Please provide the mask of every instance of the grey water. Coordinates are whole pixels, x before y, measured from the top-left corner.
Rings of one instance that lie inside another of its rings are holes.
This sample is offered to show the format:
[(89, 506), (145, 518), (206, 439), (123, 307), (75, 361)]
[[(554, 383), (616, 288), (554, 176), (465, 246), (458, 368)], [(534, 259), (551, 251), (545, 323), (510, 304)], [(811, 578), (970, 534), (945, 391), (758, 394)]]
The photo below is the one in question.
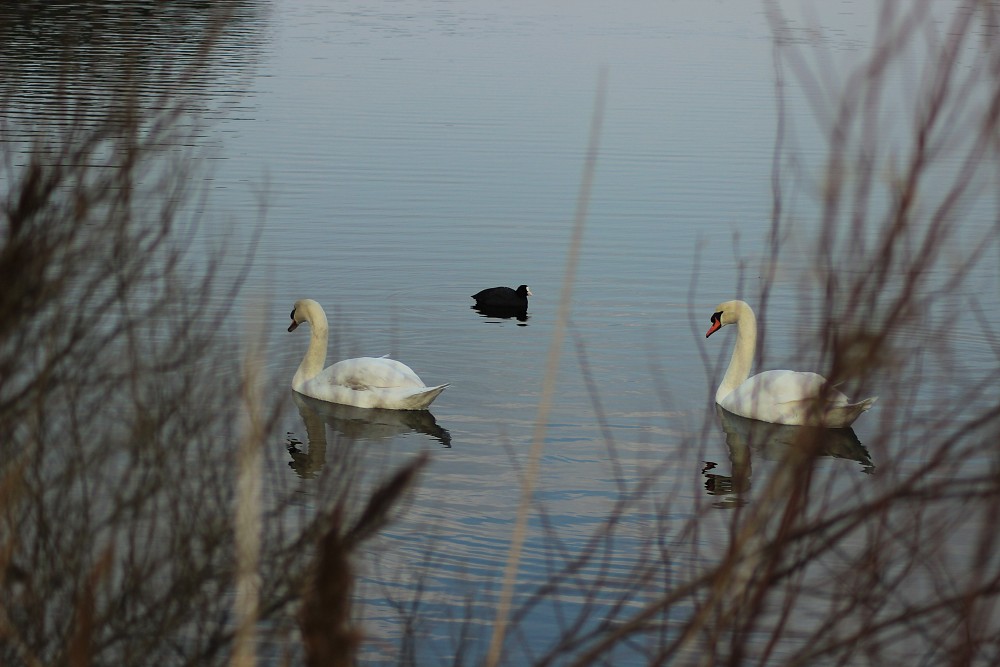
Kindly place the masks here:
[[(196, 91), (206, 117), (197, 137), (210, 154), (207, 167), (193, 172), (205, 197), (202, 232), (206, 244), (228, 244), (227, 261), (218, 269), (235, 275), (253, 253), (234, 315), (218, 332), (239, 344), (251, 331), (266, 330), (264, 370), (284, 406), (267, 476), (294, 491), (306, 509), (319, 503), (338, 461), (352, 457), (367, 485), (423, 451), (431, 456), (416, 488), (385, 533), (367, 545), (361, 564), (357, 614), (366, 635), (362, 657), (373, 663), (399, 661), (408, 610), (419, 592), (416, 663), (444, 662), (465, 631), (477, 657), (488, 642), (555, 327), (599, 83), (606, 76), (599, 148), (570, 310), (515, 599), (518, 614), (511, 661), (545, 651), (576, 615), (593, 614), (587, 624), (613, 620), (628, 610), (590, 609), (581, 588), (566, 584), (541, 601), (530, 596), (601, 531), (622, 496), (641, 488), (640, 501), (628, 506), (598, 565), (590, 562), (578, 575), (611, 597), (646, 567), (656, 569), (647, 594), (715, 562), (737, 494), (727, 487), (739, 428), (719, 419), (712, 399), (734, 341), (730, 334), (704, 338), (715, 304), (735, 297), (752, 301), (761, 292), (773, 207), (772, 170), (777, 127), (774, 27), (759, 2), (568, 3), (503, 1), (363, 3), (278, 0), (245, 4), (238, 40), (228, 41), (215, 67), (220, 77)], [(316, 299), (332, 321), (330, 359), (388, 354), (409, 364), (429, 384), (452, 383), (422, 419), (377, 419), (293, 400), (288, 385), (309, 340), (304, 330), (286, 333), (289, 311), (297, 298)], [(774, 275), (766, 322), (766, 367), (807, 366), (821, 308), (801, 313), (803, 294), (810, 294), (807, 259), (791, 251)], [(849, 1), (818, 17), (790, 14), (783, 35), (829, 54), (835, 65), (859, 62), (871, 30), (871, 9)], [(882, 428), (879, 409), (894, 402), (892, 377), (873, 389), (883, 402), (857, 422), (851, 439), (817, 463), (817, 472), (836, 490), (863, 484), (884, 454), (863, 447)], [(997, 364), (974, 319), (952, 328), (960, 366), (934, 370), (938, 383), (917, 389), (923, 400), (948, 402), (957, 374), (990, 372)], [(525, 283), (534, 291), (525, 320), (481, 316), (469, 296), (482, 288)], [(819, 163), (828, 147), (806, 104), (793, 94), (801, 154)], [(790, 243), (808, 247), (815, 205), (807, 201)], [(989, 212), (973, 210), (966, 224), (983, 231), (994, 223)], [(998, 268), (987, 265), (974, 279), (995, 291)], [(677, 531), (696, 515), (703, 527), (694, 541)], [(754, 453), (753, 477), (767, 476), (767, 451)], [(616, 664), (641, 663), (641, 649), (619, 655)]]

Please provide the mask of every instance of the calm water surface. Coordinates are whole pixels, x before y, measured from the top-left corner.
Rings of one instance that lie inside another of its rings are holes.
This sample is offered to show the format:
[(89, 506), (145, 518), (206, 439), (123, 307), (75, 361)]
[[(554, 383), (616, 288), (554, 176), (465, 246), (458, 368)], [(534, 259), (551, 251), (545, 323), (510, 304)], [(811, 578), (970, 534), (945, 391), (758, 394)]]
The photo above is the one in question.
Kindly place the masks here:
[[(417, 665), (447, 660), (464, 636), (473, 663), (488, 640), (551, 344), (600, 72), (607, 73), (606, 106), (569, 324), (544, 445), (535, 506), (520, 571), (510, 661), (547, 650), (566, 624), (624, 617), (628, 610), (585, 606), (586, 591), (611, 598), (643, 576), (650, 597), (713, 562), (724, 545), (726, 520), (738, 500), (727, 486), (732, 457), (742, 457), (746, 425), (720, 420), (712, 400), (734, 340), (730, 332), (703, 339), (717, 302), (758, 296), (772, 207), (771, 167), (776, 125), (773, 31), (757, 2), (558, 3), (509, 1), (353, 3), (278, 0), (262, 7), (245, 49), (233, 45), (235, 85), (206, 91), (207, 105), (218, 110), (202, 139), (216, 149), (205, 183), (209, 196), (207, 242), (230, 242), (233, 272), (247, 244), (244, 231), (262, 223), (255, 259), (237, 306), (241, 329), (267, 322), (266, 370), (286, 406), (267, 472), (270, 485), (295, 492), (302, 508), (311, 509), (330, 493), (331, 469), (352, 464), (361, 489), (423, 451), (431, 460), (410, 500), (385, 534), (370, 542), (362, 560), (359, 613), (368, 635), (363, 655), (374, 662), (399, 660), (399, 637), (413, 630)], [(390, 354), (412, 366), (428, 384), (452, 383), (423, 420), (386, 415), (377, 419), (292, 398), (285, 390), (307, 346), (307, 332), (285, 333), (293, 301), (308, 297), (321, 302), (331, 320), (331, 358)], [(770, 295), (765, 364), (807, 366), (821, 311), (799, 312), (808, 284), (801, 279), (811, 226), (796, 227)], [(869, 10), (848, 1), (822, 16), (822, 31), (793, 12), (781, 29), (785, 39), (811, 41), (836, 63), (855, 61), (870, 32)], [(887, 452), (868, 452), (862, 443), (905, 425), (880, 421), (879, 406), (817, 466), (818, 483), (839, 494), (862, 485)], [(941, 383), (916, 390), (923, 399), (946, 400), (957, 375), (995, 362), (974, 320), (953, 327), (959, 362), (934, 370)], [(487, 286), (523, 284), (534, 291), (527, 321), (480, 317), (468, 296)], [(621, 523), (571, 581), (540, 602), (530, 595), (582, 551), (616, 511)], [(826, 149), (805, 105), (793, 105), (802, 156), (819, 161)], [(751, 483), (767, 476), (776, 451), (754, 451)], [(632, 647), (615, 664), (642, 663), (642, 647)], [(679, 529), (701, 512), (701, 528), (694, 539)], [(976, 277), (979, 285), (998, 287), (996, 267)], [(991, 218), (973, 210), (968, 224), (985, 229)], [(889, 378), (879, 392), (883, 406), (894, 404)], [(409, 612), (416, 611), (418, 628), (403, 626)], [(623, 509), (616, 504), (632, 492), (636, 499)]]

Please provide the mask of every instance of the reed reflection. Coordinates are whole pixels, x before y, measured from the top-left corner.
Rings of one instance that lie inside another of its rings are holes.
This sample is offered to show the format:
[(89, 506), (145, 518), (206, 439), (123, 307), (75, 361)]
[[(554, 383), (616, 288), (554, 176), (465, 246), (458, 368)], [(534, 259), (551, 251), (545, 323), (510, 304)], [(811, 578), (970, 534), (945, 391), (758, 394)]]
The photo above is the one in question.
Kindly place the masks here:
[(302, 478), (315, 478), (326, 464), (327, 434), (328, 425), (340, 437), (351, 443), (376, 443), (389, 441), (402, 435), (414, 432), (423, 434), (447, 448), (451, 448), (451, 437), (449, 431), (438, 424), (433, 414), (426, 410), (391, 410), (353, 407), (321, 401), (293, 392), (293, 398), (305, 426), (307, 439), (305, 443), (290, 437), (286, 444), (291, 460), (288, 465)]
[(751, 487), (752, 458), (756, 456), (768, 461), (795, 463), (805, 457), (829, 457), (857, 461), (868, 475), (875, 469), (869, 453), (860, 441), (852, 428), (828, 429), (816, 427), (776, 424), (750, 419), (736, 415), (716, 405), (719, 421), (725, 433), (732, 474), (724, 475), (712, 472), (718, 464), (707, 461), (702, 471), (708, 495), (721, 497), (720, 506), (735, 506), (745, 504), (747, 495)]

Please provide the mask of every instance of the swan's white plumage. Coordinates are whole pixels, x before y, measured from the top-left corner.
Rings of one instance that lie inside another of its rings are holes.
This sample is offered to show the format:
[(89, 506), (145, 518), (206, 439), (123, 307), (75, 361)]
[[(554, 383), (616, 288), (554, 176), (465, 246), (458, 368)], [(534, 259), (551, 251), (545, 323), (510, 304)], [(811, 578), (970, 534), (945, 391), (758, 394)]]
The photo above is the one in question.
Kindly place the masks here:
[(426, 409), (449, 384), (428, 387), (411, 368), (401, 362), (383, 357), (364, 357), (344, 360), (324, 369), (328, 335), (328, 322), (324, 311), (318, 303), (310, 299), (296, 301), (291, 316), (290, 332), (303, 322), (310, 323), (311, 337), (308, 350), (292, 380), (292, 388), (301, 394), (324, 401), (357, 407), (408, 410)]
[(722, 327), (731, 324), (737, 324), (737, 338), (728, 370), (716, 393), (716, 402), (725, 409), (740, 416), (778, 424), (819, 426), (829, 428), (846, 428), (875, 403), (877, 396), (853, 403), (844, 394), (829, 386), (825, 377), (814, 373), (783, 370), (766, 371), (753, 376), (749, 375), (756, 347), (756, 319), (752, 309), (745, 302), (736, 300), (717, 305), (707, 337)]

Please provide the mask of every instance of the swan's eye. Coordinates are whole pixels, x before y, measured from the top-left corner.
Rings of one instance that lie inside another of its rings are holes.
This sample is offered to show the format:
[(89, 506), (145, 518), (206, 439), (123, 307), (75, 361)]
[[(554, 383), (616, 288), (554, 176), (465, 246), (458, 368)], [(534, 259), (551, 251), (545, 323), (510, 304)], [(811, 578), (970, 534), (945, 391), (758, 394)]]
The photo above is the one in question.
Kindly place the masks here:
[(295, 309), (293, 308), (290, 315), (291, 319), (294, 320), (295, 318)]
[(715, 313), (711, 316), (710, 321), (711, 322), (713, 323), (717, 321), (721, 321), (721, 317), (724, 311), (720, 311)]

